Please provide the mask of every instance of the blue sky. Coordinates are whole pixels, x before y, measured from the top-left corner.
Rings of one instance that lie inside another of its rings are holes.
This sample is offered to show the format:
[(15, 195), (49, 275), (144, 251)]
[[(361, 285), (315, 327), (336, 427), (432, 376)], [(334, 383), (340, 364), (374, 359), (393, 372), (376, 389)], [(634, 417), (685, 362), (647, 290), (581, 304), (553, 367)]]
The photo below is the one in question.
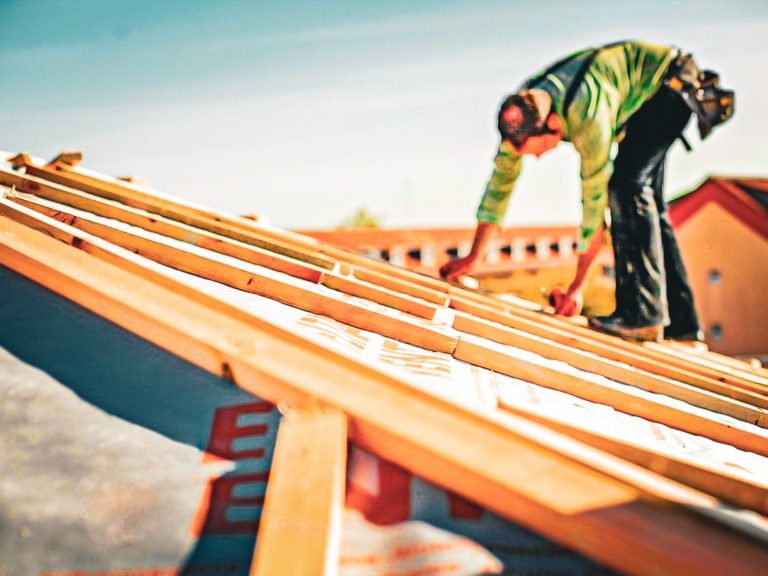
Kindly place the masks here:
[[(0, 0), (0, 76), (3, 80), (1, 149), (51, 158), (62, 149), (83, 149), (86, 166), (108, 174), (142, 176), (158, 189), (228, 211), (263, 214), (279, 226), (327, 227), (336, 225), (362, 205), (381, 218), (385, 226), (474, 225), (474, 211), (488, 175), (497, 141), (494, 118), (499, 101), (525, 78), (568, 51), (626, 37), (679, 45), (695, 54), (701, 65), (720, 71), (725, 86), (737, 89), (737, 112), (733, 120), (701, 144), (691, 124), (688, 134), (696, 150), (689, 155), (677, 144), (671, 154), (667, 180), (668, 197), (690, 189), (710, 174), (768, 176), (768, 127), (764, 97), (768, 92), (768, 1), (550, 1), (366, 1)], [(576, 223), (579, 218), (578, 159), (567, 144), (538, 160), (527, 159), (506, 223)]]

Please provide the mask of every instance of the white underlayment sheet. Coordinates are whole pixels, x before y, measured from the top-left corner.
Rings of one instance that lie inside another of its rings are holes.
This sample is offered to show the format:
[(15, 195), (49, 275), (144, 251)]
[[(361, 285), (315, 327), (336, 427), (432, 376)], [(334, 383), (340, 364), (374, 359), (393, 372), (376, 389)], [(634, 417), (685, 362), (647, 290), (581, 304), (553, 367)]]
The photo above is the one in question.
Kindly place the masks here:
[[(260, 317), (325, 343), (363, 360), (397, 372), (415, 383), (432, 387), (438, 394), (488, 409), (495, 409), (498, 398), (601, 432), (696, 459), (702, 463), (761, 479), (768, 479), (768, 458), (617, 411), (612, 408), (465, 363), (445, 354), (429, 351), (384, 337), (379, 334), (352, 327), (324, 316), (306, 312), (279, 302), (153, 263), (157, 266), (204, 291), (215, 295)], [(276, 271), (249, 263), (111, 219), (101, 217), (53, 202), (46, 202), (61, 210), (182, 249), (199, 255), (321, 294), (343, 299), (354, 304), (452, 335), (460, 334), (453, 328), (416, 317), (388, 307)], [(480, 340), (515, 357), (600, 383), (608, 383), (629, 393), (693, 411), (736, 427), (745, 427), (764, 432), (762, 428), (662, 395), (644, 391), (573, 367), (563, 362), (547, 359), (531, 352), (462, 334), (463, 338)]]
[[(398, 371), (400, 378), (431, 387), (436, 393), (485, 409), (495, 409), (499, 397), (511, 403), (542, 412), (549, 416), (617, 437), (625, 438), (644, 445), (695, 458), (699, 462), (756, 478), (768, 479), (768, 458), (638, 417), (625, 414), (610, 407), (530, 383), (458, 360), (447, 354), (429, 351), (370, 332), (351, 327), (329, 318), (310, 313), (249, 293), (176, 271), (170, 271), (202, 290), (217, 296), (260, 317), (285, 327), (297, 329), (305, 336), (329, 343), (335, 348), (386, 369)], [(504, 346), (509, 353), (532, 360), (567, 373), (572, 372), (596, 381), (611, 382), (628, 390), (669, 404), (684, 405), (711, 417), (720, 415), (706, 410), (693, 408), (682, 402), (662, 395), (650, 393), (578, 370), (562, 362), (548, 360), (529, 352)], [(743, 423), (722, 415), (723, 420)]]

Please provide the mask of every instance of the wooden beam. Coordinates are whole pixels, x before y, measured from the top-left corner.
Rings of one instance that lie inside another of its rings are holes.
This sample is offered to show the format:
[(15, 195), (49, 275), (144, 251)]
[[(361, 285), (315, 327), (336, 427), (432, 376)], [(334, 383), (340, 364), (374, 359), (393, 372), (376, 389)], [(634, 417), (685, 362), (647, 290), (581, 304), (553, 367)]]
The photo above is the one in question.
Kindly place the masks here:
[(754, 511), (763, 515), (768, 515), (768, 481), (748, 477), (735, 470), (712, 466), (698, 462), (693, 458), (682, 456), (661, 447), (650, 446), (581, 426), (561, 417), (550, 416), (542, 410), (531, 409), (505, 400), (501, 397), (498, 405), (504, 410), (529, 420), (542, 424), (567, 436), (641, 466), (671, 479), (692, 487), (738, 507)]
[[(687, 508), (664, 501), (614, 477), (623, 462), (513, 416), (499, 419), (407, 383), (255, 317), (248, 324), (234, 318), (245, 314), (220, 302), (216, 309), (202, 304), (213, 299), (205, 294), (194, 300), (181, 296), (183, 282), (164, 279), (170, 287), (160, 286), (1, 216), (0, 263), (212, 373), (227, 374), (237, 385), (269, 401), (299, 408), (326, 405), (337, 407), (349, 417), (351, 440), (423, 477), (615, 569), (632, 574), (761, 574), (768, 563), (768, 550), (763, 544)], [(716, 515), (718, 508), (698, 498), (698, 505)], [(612, 474), (601, 468), (600, 458), (611, 461)]]
[[(37, 165), (27, 158), (25, 164), (28, 175), (73, 188), (149, 211), (248, 243), (252, 243), (276, 251), (292, 249), (294, 257), (306, 251), (358, 266), (421, 286), (446, 293), (450, 286), (445, 282), (384, 263), (372, 260), (345, 250), (321, 244), (313, 238), (272, 228), (251, 219), (221, 213), (172, 198), (154, 191), (150, 192), (106, 176), (76, 168), (58, 165), (54, 167)], [(270, 242), (274, 244), (274, 248), (269, 247)]]
[(451, 307), (480, 318), (525, 331), (558, 343), (596, 354), (608, 359), (629, 364), (646, 371), (704, 388), (716, 381), (739, 387), (745, 390), (765, 394), (768, 390), (756, 383), (732, 377), (722, 376), (718, 373), (708, 376), (712, 371), (698, 367), (694, 373), (687, 368), (694, 363), (689, 362), (645, 348), (641, 345), (562, 321), (551, 322), (552, 318), (545, 314), (528, 311), (519, 308), (511, 311), (502, 312), (494, 308), (475, 303), (459, 296), (453, 296), (450, 302)]
[[(79, 229), (96, 235), (165, 265), (214, 280), (239, 289), (259, 294), (308, 311), (320, 313), (357, 327), (367, 329), (432, 350), (450, 353), (457, 347), (455, 337), (362, 308), (358, 308), (347, 302), (337, 301), (308, 290), (218, 262), (100, 224), (59, 212), (41, 205), (32, 205), (49, 216)], [(653, 381), (644, 383), (646, 387), (672, 395), (693, 404), (762, 426), (768, 426), (768, 419), (764, 411), (741, 403), (729, 401), (690, 387)], [(589, 399), (605, 402), (608, 397), (612, 406), (621, 409), (628, 396), (616, 390), (605, 392), (599, 386), (583, 381), (586, 388), (581, 391)], [(473, 364), (498, 369), (488, 358), (491, 349), (481, 348), (477, 354), (467, 354), (468, 346), (463, 346), (456, 357)], [(25, 222), (39, 228), (44, 225), (2, 203), (0, 211), (16, 218), (25, 218)], [(681, 427), (676, 411), (664, 407), (657, 413), (673, 419), (674, 425)], [(552, 376), (534, 382), (549, 386), (562, 381), (562, 374), (557, 373), (557, 378)], [(461, 319), (465, 328), (478, 323), (465, 316)], [(721, 426), (708, 426), (709, 434), (721, 434)], [(574, 393), (572, 383), (560, 384), (561, 388)], [(642, 413), (645, 417), (651, 417), (653, 413), (646, 408)], [(572, 359), (577, 357), (566, 350), (560, 350)], [(639, 401), (631, 395), (631, 404), (636, 405)], [(52, 234), (50, 223), (45, 229)], [(631, 376), (631, 371), (624, 371), (626, 376)], [(511, 363), (502, 361), (506, 367)], [(636, 378), (635, 384), (642, 383)], [(667, 424), (671, 420), (661, 420)]]
[[(408, 278), (410, 282), (439, 291), (446, 291), (455, 296), (450, 305), (459, 310), (474, 309), (473, 313), (487, 318), (477, 308), (491, 308), (502, 316), (508, 317), (514, 314), (516, 322), (527, 320), (539, 325), (539, 330), (549, 328), (571, 334), (576, 340), (568, 343), (592, 352), (596, 345), (611, 359), (631, 363), (651, 372), (695, 385), (707, 384), (706, 380), (696, 379), (696, 374), (763, 394), (768, 393), (768, 388), (754, 382), (698, 365), (694, 362), (669, 357), (651, 350), (647, 352), (643, 347), (597, 332), (571, 326), (557, 318), (521, 309), (510, 312), (511, 308), (494, 298), (449, 286), (445, 283), (386, 265), (368, 260), (341, 250), (323, 247), (305, 238), (265, 228), (246, 219), (217, 217), (217, 221), (226, 221), (227, 225), (218, 231), (233, 238), (243, 234), (232, 229), (251, 231), (306, 249), (313, 247), (319, 252), (330, 254), (344, 262), (357, 264), (372, 271), (386, 271), (392, 278), (399, 279)], [(121, 198), (126, 201), (146, 201), (149, 195), (145, 193), (137, 200), (135, 190), (117, 183), (104, 180), (72, 170), (61, 172), (28, 165), (28, 171), (41, 174), (47, 178), (63, 180), (70, 179), (72, 183), (100, 194)], [(182, 210), (177, 206), (171, 205), (171, 210)], [(682, 365), (682, 370), (674, 369)], [(528, 331), (535, 330), (529, 326)]]
[[(684, 371), (763, 393), (767, 392), (764, 369), (750, 370), (741, 365), (741, 370), (737, 372), (730, 366), (700, 360), (700, 355), (692, 356), (688, 354), (669, 354), (674, 344), (668, 342), (660, 344), (650, 342), (641, 344), (624, 340), (586, 327), (574, 322), (574, 319), (555, 315), (539, 306), (534, 310), (511, 304), (499, 297), (451, 286), (449, 293), (455, 302), (450, 305), (458, 309), (482, 316), (484, 310), (489, 313), (535, 323), (551, 329), (567, 333), (571, 336), (587, 338), (592, 341), (611, 346), (624, 353), (641, 356), (646, 360), (658, 362), (673, 368), (678, 368)], [(723, 362), (738, 361), (727, 357), (720, 357)], [(706, 356), (713, 354), (709, 351)]]
[(693, 350), (688, 346), (672, 341), (665, 341), (661, 343), (651, 342), (644, 342), (643, 346), (690, 361), (694, 361), (716, 371), (726, 370), (735, 376), (758, 384), (768, 389), (768, 377), (756, 370), (746, 361), (716, 353), (710, 350), (702, 351)]
[[(31, 207), (40, 210), (50, 216), (82, 230), (89, 232), (168, 266), (211, 279), (239, 289), (256, 293), (310, 311), (321, 312), (333, 318), (363, 329), (377, 328), (380, 333), (431, 349), (450, 353), (455, 346), (455, 338), (438, 332), (431, 332), (367, 311), (354, 310), (347, 302), (336, 302), (310, 291), (231, 266), (157, 242), (114, 229), (108, 226), (61, 213), (43, 205), (28, 203)], [(641, 382), (655, 391), (662, 391), (696, 405), (720, 412), (750, 422), (766, 425), (765, 414), (756, 408), (729, 402), (693, 389), (682, 389), (678, 384), (653, 382)], [(390, 305), (396, 305), (408, 312), (422, 313), (418, 308), (424, 308), (426, 317), (433, 319), (437, 309), (433, 306), (392, 293), (382, 303)], [(325, 277), (323, 283), (349, 291), (352, 282), (339, 277)], [(359, 291), (356, 295), (373, 297), (378, 289), (373, 288), (366, 291)], [(631, 371), (626, 371), (626, 376), (632, 376)], [(634, 384), (640, 384), (636, 375)]]
[(257, 265), (265, 267), (316, 283), (320, 281), (323, 271), (332, 269), (336, 266), (333, 261), (323, 258), (312, 259), (312, 262), (302, 261), (246, 244), (153, 214), (112, 201), (103, 199), (72, 189), (52, 184), (40, 187), (35, 194), (15, 192), (6, 195), (29, 208), (34, 203), (41, 204), (35, 199), (44, 199), (91, 213), (103, 217), (121, 221), (136, 227), (194, 245)]
[(170, 200), (144, 193), (137, 193), (126, 198), (121, 195), (102, 191), (98, 188), (83, 184), (66, 177), (70, 172), (62, 172), (46, 168), (27, 166), (27, 174), (23, 175), (0, 168), (0, 183), (7, 186), (16, 186), (20, 191), (38, 195), (49, 192), (53, 183), (120, 202), (129, 206), (150, 212), (210, 232), (224, 236), (292, 258), (322, 267), (329, 260), (318, 254), (310, 254), (306, 249), (295, 249), (289, 244), (260, 235), (239, 232), (221, 221), (225, 216), (207, 212), (201, 208), (187, 207)]
[[(55, 208), (34, 199), (38, 197), (89, 212), (99, 216), (118, 220), (173, 239), (183, 241), (216, 252), (313, 282), (321, 282), (328, 287), (356, 296), (363, 297), (425, 319), (443, 321), (452, 319), (453, 313), (447, 310), (442, 311), (434, 304), (353, 278), (331, 273), (324, 273), (321, 268), (246, 244), (153, 214), (79, 191), (52, 184), (41, 187), (35, 195), (20, 193), (8, 194), (12, 199), (32, 209)], [(314, 261), (329, 269), (334, 267), (333, 261), (320, 257), (307, 256), (306, 261)], [(421, 290), (421, 295), (429, 296), (426, 290)], [(44, 210), (47, 215), (52, 216), (51, 210)]]
[[(453, 315), (452, 311), (443, 311), (430, 302), (424, 302), (407, 294), (403, 295), (363, 280), (330, 273), (324, 274), (321, 268), (225, 237), (112, 201), (54, 184), (39, 187), (36, 194), (16, 193), (10, 195), (24, 205), (35, 209), (35, 196), (92, 213), (99, 216), (118, 220), (149, 231), (262, 266), (313, 282), (321, 282), (331, 288), (393, 307), (418, 317), (444, 322), (442, 318), (450, 320)], [(306, 259), (329, 269), (334, 268), (334, 262), (323, 257), (307, 255)], [(413, 285), (409, 292), (436, 301), (436, 293)], [(363, 274), (364, 278), (374, 279), (373, 275)], [(392, 287), (404, 287), (394, 281)], [(19, 176), (18, 182), (23, 182), (23, 177)]]
[[(532, 336), (528, 333), (475, 317), (458, 311), (453, 325), (456, 330), (536, 353), (544, 357), (565, 362), (577, 368), (652, 392), (661, 393), (707, 409), (731, 415), (752, 423), (765, 422), (761, 425), (768, 426), (768, 416), (765, 411), (768, 406), (768, 396), (748, 391), (716, 381), (705, 381), (696, 386), (647, 372), (625, 364), (555, 342)], [(729, 410), (726, 398), (736, 400), (739, 404), (733, 403), (734, 410)], [(745, 404), (753, 406), (754, 410), (746, 409)]]
[(648, 361), (653, 361), (690, 374), (698, 375), (761, 393), (768, 393), (768, 387), (765, 382), (750, 376), (745, 377), (731, 368), (707, 362), (701, 362), (700, 356), (688, 354), (674, 354), (670, 352), (674, 345), (669, 342), (665, 344), (649, 343), (639, 343), (622, 339), (590, 328), (585, 325), (574, 324), (571, 320), (563, 317), (520, 309), (522, 310), (514, 312), (531, 320), (540, 322), (557, 329), (564, 329), (570, 331), (575, 335), (590, 339), (612, 347), (621, 352), (642, 356)]
[(283, 416), (279, 429), (257, 539), (251, 576), (304, 576), (313, 574), (333, 576), (338, 573), (346, 476), (347, 424), (345, 415), (337, 410), (307, 412), (291, 411)]
[(50, 165), (61, 164), (69, 167), (73, 167), (81, 163), (83, 158), (82, 152), (80, 151), (63, 150), (48, 164)]
[(371, 283), (417, 297), (441, 306), (447, 306), (449, 301), (449, 296), (445, 293), (434, 289), (421, 286), (412, 282), (383, 273), (358, 266), (346, 265), (352, 275), (362, 281)]
[(74, 216), (39, 203), (27, 202), (23, 209), (18, 202), (19, 198), (0, 199), (0, 213), (39, 230), (44, 230), (53, 236), (57, 233), (52, 222), (35, 217), (34, 211), (73, 228), (97, 236), (165, 266), (221, 283), (237, 289), (267, 297), (303, 310), (320, 314), (361, 329), (373, 331), (429, 350), (451, 353), (455, 347), (456, 337), (441, 330), (411, 320), (405, 317), (395, 317), (346, 300), (331, 293), (322, 293), (312, 289), (312, 285), (304, 286), (270, 277), (253, 269), (234, 266), (174, 247), (157, 240), (152, 240), (83, 218)]
[[(466, 303), (488, 307), (504, 314), (515, 313), (526, 319), (557, 329), (569, 330), (569, 324), (560, 318), (509, 306), (497, 298), (457, 287), (444, 282), (384, 263), (374, 261), (340, 249), (322, 245), (312, 238), (267, 227), (250, 219), (224, 214), (145, 191), (125, 184), (111, 178), (67, 166), (50, 167), (34, 165), (28, 154), (19, 160), (27, 167), (28, 173), (140, 207), (155, 205), (154, 211), (217, 233), (300, 259), (306, 257), (307, 251), (327, 256), (334, 260), (357, 266), (361, 269), (387, 276), (390, 278), (462, 299)], [(765, 387), (756, 387), (748, 380), (732, 374), (726, 369), (720, 370), (681, 358), (673, 358), (651, 350), (646, 356), (648, 360), (739, 386), (749, 390), (766, 393)], [(588, 337), (583, 330), (576, 333), (611, 346), (624, 353), (643, 355), (643, 347), (594, 331)], [(464, 310), (464, 303), (459, 302), (457, 308)], [(651, 372), (669, 375), (646, 367)], [(194, 222), (189, 222), (190, 214)]]
[(440, 323), (450, 325), (454, 317), (453, 311), (419, 299), (351, 277), (326, 272), (321, 279), (321, 283), (330, 288), (355, 296), (370, 300), (415, 316)]
[[(560, 391), (591, 401), (611, 406), (624, 413), (634, 415), (694, 434), (699, 435), (768, 457), (768, 431), (744, 423), (738, 420), (727, 423), (713, 415), (699, 414), (686, 407), (668, 404), (633, 393), (618, 384), (608, 382), (596, 383), (585, 378), (565, 373), (545, 365), (517, 358), (498, 345), (493, 345), (480, 339), (471, 340), (460, 337), (453, 356), (457, 359), (529, 382)], [(765, 422), (763, 413), (760, 417), (763, 427)]]

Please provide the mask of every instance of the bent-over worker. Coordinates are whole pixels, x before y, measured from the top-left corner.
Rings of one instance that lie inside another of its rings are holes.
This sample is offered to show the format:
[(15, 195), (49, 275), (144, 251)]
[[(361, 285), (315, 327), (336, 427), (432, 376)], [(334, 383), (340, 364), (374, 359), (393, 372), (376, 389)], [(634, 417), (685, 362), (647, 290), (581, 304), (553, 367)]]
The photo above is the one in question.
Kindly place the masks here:
[[(562, 141), (571, 142), (581, 159), (582, 216), (577, 247), (579, 253), (575, 277), (554, 311), (567, 314), (580, 312), (585, 276), (603, 241), (605, 209), (610, 206), (610, 228), (615, 260), (616, 290), (616, 310), (609, 316), (589, 318), (591, 327), (633, 340), (703, 340), (691, 290), (663, 198), (664, 167), (667, 150), (681, 134), (694, 110), (704, 138), (714, 125), (727, 119), (733, 112), (733, 93), (716, 88), (719, 106), (715, 121), (694, 95), (703, 93), (700, 82), (705, 76), (697, 68), (691, 56), (675, 48), (629, 41), (574, 53), (528, 80), (520, 90), (503, 101), (497, 118), (501, 139), (493, 171), (477, 211), (477, 229), (470, 254), (447, 263), (439, 271), (444, 278), (453, 279), (472, 270), (500, 226), (525, 155), (541, 156)], [(618, 151), (612, 160), (612, 146), (618, 141)]]

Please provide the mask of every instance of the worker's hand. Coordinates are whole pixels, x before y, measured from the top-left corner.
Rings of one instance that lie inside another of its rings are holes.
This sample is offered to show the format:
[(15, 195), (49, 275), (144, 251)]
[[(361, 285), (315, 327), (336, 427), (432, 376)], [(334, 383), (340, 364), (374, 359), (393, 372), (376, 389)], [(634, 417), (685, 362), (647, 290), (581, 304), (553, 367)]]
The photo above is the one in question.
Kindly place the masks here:
[(450, 261), (442, 266), (439, 271), (441, 278), (451, 281), (455, 281), (458, 277), (471, 271), (475, 264), (477, 259), (476, 257), (470, 254), (470, 255)]
[(551, 304), (554, 308), (555, 313), (564, 316), (575, 316), (581, 313), (583, 305), (583, 294), (581, 289), (575, 288), (570, 288), (565, 292), (558, 288), (550, 291), (549, 299)]

